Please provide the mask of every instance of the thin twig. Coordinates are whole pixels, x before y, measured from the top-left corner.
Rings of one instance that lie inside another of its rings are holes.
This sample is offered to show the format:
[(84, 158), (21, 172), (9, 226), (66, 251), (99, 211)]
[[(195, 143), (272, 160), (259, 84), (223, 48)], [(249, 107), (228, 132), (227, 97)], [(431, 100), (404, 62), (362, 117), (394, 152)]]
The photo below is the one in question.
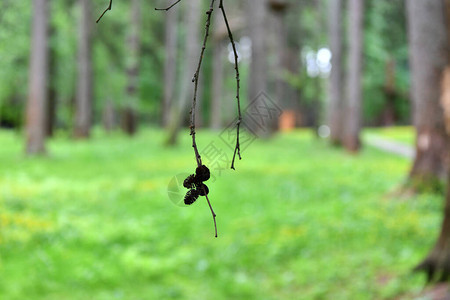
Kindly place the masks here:
[[(190, 112), (190, 134), (192, 137), (192, 148), (193, 146), (198, 167), (202, 165), (201, 157), (198, 150), (195, 137), (195, 111), (197, 99), (198, 86), (199, 82), (199, 77), (201, 66), (203, 61), (204, 53), (205, 52), (209, 34), (209, 30), (211, 22), (212, 12), (213, 14), (215, 0), (211, 0), (210, 9), (206, 12), (207, 16), (205, 27), (205, 33), (202, 47), (198, 64), (196, 71), (192, 80), (194, 84), (194, 93), (192, 102), (192, 106)], [(215, 237), (217, 237), (217, 233), (216, 216), (213, 209), (208, 197), (206, 196), (206, 198), (212, 214), (215, 228)], [(206, 195), (206, 189), (204, 194)]]
[(103, 12), (97, 20), (96, 22), (97, 24), (104, 15), (107, 11), (112, 9), (112, 4), (113, 0), (110, 0), (109, 3), (109, 5)]
[(240, 135), (240, 126), (242, 119), (240, 104), (240, 79), (238, 59), (238, 55), (232, 32), (230, 28), (226, 13), (223, 4), (223, 0), (220, 0), (219, 8), (221, 9), (228, 33), (229, 39), (233, 50), (235, 63), (236, 79), (236, 96), (238, 112), (237, 130), (236, 143), (232, 161), (231, 165), (231, 169), (235, 170), (234, 166), (236, 155), (236, 153), (241, 161), (239, 133)]
[(168, 7), (166, 8), (155, 8), (156, 11), (169, 11), (169, 10), (180, 2), (181, 2), (181, 0), (177, 0), (177, 1)]
[(208, 196), (206, 192), (206, 188), (204, 186), (203, 188), (207, 202), (210, 208), (213, 218), (215, 230), (215, 235), (216, 239), (218, 237), (217, 228), (216, 219), (216, 215), (209, 200)]

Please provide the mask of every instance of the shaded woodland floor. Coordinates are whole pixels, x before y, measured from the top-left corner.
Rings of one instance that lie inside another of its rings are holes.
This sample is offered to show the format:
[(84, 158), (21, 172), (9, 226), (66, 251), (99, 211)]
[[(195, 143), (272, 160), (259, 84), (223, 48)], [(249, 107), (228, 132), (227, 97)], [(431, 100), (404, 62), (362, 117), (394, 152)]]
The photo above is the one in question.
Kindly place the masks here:
[[(210, 212), (203, 198), (190, 207), (178, 207), (168, 199), (167, 186), (173, 176), (194, 171), (194, 159), (188, 133), (183, 134), (181, 144), (175, 148), (162, 147), (163, 132), (151, 129), (142, 132), (132, 139), (119, 135), (106, 136), (96, 133), (91, 141), (75, 143), (64, 138), (53, 139), (49, 145), (50, 155), (45, 158), (23, 158), (21, 135), (0, 130), (0, 290), (3, 299), (280, 299), (413, 299), (421, 294), (425, 278), (409, 273), (413, 266), (423, 258), (435, 241), (440, 226), (442, 199), (435, 195), (423, 195), (413, 198), (392, 198), (389, 193), (402, 183), (409, 168), (410, 160), (367, 147), (357, 157), (327, 146), (307, 130), (280, 135), (269, 141), (257, 140), (243, 151), (243, 160), (237, 163), (237, 170), (212, 171), (217, 180), (209, 183), (211, 200), (218, 216), (219, 239), (214, 239)], [(217, 133), (200, 131), (198, 137), (200, 150), (213, 141), (221, 149), (231, 156), (231, 150), (221, 143)]]

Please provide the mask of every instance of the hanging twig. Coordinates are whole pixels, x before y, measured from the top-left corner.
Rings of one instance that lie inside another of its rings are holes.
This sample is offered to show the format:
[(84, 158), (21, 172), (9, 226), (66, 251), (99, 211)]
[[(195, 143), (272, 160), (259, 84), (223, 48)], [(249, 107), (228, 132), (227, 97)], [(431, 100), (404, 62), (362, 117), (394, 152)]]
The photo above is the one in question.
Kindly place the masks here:
[(96, 22), (97, 24), (104, 15), (107, 11), (112, 9), (112, 1), (114, 0), (110, 0), (109, 3), (109, 5), (103, 12), (97, 20)]
[[(205, 27), (205, 33), (202, 47), (198, 64), (196, 71), (192, 80), (194, 84), (194, 93), (192, 102), (192, 106), (190, 112), (190, 134), (192, 137), (192, 148), (193, 146), (198, 168), (202, 165), (201, 157), (198, 150), (195, 137), (195, 112), (197, 97), (199, 78), (200, 71), (208, 39), (209, 34), (209, 30), (211, 22), (212, 12), (213, 14), (215, 0), (211, 0), (210, 9), (206, 12), (207, 16)], [(207, 202), (210, 208), (213, 218), (215, 230), (215, 237), (217, 237), (216, 215), (214, 211), (207, 195), (206, 196)]]
[[(211, 20), (214, 9), (215, 0), (211, 0), (209, 10), (206, 12), (207, 16), (205, 27), (205, 32), (203, 42), (197, 67), (192, 80), (194, 84), (194, 92), (190, 114), (190, 134), (192, 137), (192, 146), (194, 150), (195, 157), (198, 167), (202, 166), (201, 156), (199, 153), (196, 141), (195, 120), (198, 88), (200, 72), (209, 35)], [(240, 77), (238, 64), (239, 60), (235, 42), (230, 28), (225, 9), (223, 4), (223, 0), (220, 0), (219, 8), (221, 9), (231, 45), (233, 49), (236, 75), (236, 96), (238, 112), (237, 131), (236, 143), (231, 168), (235, 170), (234, 163), (237, 155), (241, 160), (239, 135), (240, 131), (240, 125), (242, 121), (242, 117), (240, 103)], [(215, 237), (218, 236), (217, 232), (216, 215), (208, 197), (208, 193), (205, 187), (202, 188), (212, 215), (215, 229)], [(166, 8), (155, 8), (155, 10), (164, 11), (168, 11), (182, 0), (178, 0)], [(189, 198), (185, 198), (190, 200), (184, 203), (189, 204), (194, 202)], [(191, 194), (187, 194), (187, 197), (191, 196)], [(189, 176), (188, 178), (185, 180), (189, 180)]]
[[(218, 236), (216, 220), (216, 215), (213, 209), (213, 207), (212, 207), (207, 194), (205, 196), (207, 200), (207, 202), (210, 208), (213, 218), (214, 225), (215, 229), (215, 237), (217, 238)], [(205, 188), (203, 188), (205, 193), (206, 193), (206, 192)]]
[(192, 146), (194, 150), (198, 166), (202, 166), (201, 158), (196, 144), (195, 135), (196, 134), (195, 129), (195, 111), (197, 99), (198, 86), (199, 80), (199, 75), (201, 67), (203, 61), (204, 53), (206, 49), (207, 42), (209, 35), (209, 30), (213, 11), (213, 7), (215, 0), (211, 0), (210, 9), (206, 12), (207, 18), (205, 28), (205, 33), (202, 47), (199, 60), (196, 71), (194, 74), (192, 81), (194, 84), (194, 92), (190, 114), (190, 133), (192, 137)]
[(173, 4), (166, 8), (155, 8), (155, 10), (160, 11), (169, 11), (169, 10), (180, 2), (181, 2), (181, 0), (177, 0), (177, 1), (173, 3)]
[(240, 133), (240, 126), (242, 119), (240, 104), (240, 79), (238, 59), (238, 55), (232, 32), (230, 28), (225, 9), (223, 5), (223, 0), (220, 0), (219, 8), (221, 9), (224, 20), (227, 30), (230, 42), (233, 50), (235, 63), (236, 79), (236, 96), (238, 112), (237, 130), (236, 143), (232, 161), (231, 165), (231, 169), (235, 170), (234, 163), (235, 163), (236, 153), (238, 156), (241, 160), (240, 147), (239, 135)]

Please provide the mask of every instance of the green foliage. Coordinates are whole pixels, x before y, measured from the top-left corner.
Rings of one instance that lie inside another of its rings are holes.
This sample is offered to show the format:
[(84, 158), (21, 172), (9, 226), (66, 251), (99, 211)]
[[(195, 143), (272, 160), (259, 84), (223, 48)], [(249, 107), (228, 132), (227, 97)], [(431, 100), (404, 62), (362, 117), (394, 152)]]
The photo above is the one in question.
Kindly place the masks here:
[[(174, 206), (167, 196), (167, 184), (174, 175), (187, 172), (193, 169), (189, 135), (183, 133), (180, 148), (162, 148), (163, 132), (156, 130), (148, 130), (131, 139), (119, 135), (107, 136), (95, 132), (93, 140), (74, 143), (62, 138), (52, 140), (49, 146), (52, 157), (27, 159), (18, 155), (22, 145), (21, 138), (10, 132), (0, 131), (1, 156), (0, 165), (0, 293), (4, 299), (287, 299), (382, 299), (413, 298), (422, 288), (422, 278), (410, 274), (411, 268), (424, 256), (435, 240), (441, 215), (441, 199), (427, 195), (411, 199), (398, 199), (385, 195), (402, 182), (410, 161), (367, 148), (359, 156), (351, 156), (329, 147), (303, 131), (278, 136), (270, 143), (258, 140), (245, 150), (237, 171), (223, 171), (222, 176), (211, 168), (218, 181), (209, 183), (211, 200), (218, 215), (219, 239), (214, 239), (211, 215), (205, 202), (201, 201), (188, 208)], [(217, 136), (202, 131), (198, 136), (200, 150)]]

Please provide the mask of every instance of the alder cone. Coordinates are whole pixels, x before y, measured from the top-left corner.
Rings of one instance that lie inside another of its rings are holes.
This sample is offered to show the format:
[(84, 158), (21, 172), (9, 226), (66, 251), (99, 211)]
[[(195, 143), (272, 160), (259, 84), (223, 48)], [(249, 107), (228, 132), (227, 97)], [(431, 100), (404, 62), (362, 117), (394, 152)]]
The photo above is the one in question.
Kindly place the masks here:
[(209, 188), (204, 184), (202, 183), (198, 185), (197, 186), (196, 190), (198, 191), (200, 197), (201, 196), (205, 196), (209, 194)]
[(194, 189), (190, 189), (186, 194), (184, 199), (184, 203), (187, 205), (191, 205), (192, 204), (198, 199), (199, 195), (198, 191)]
[(197, 166), (196, 171), (195, 180), (200, 183), (201, 182), (207, 181), (210, 177), (210, 170), (204, 165), (202, 165), (198, 167)]
[(196, 175), (192, 174), (190, 175), (184, 180), (183, 185), (184, 187), (190, 189), (188, 188), (192, 188), (195, 182), (195, 176)]

